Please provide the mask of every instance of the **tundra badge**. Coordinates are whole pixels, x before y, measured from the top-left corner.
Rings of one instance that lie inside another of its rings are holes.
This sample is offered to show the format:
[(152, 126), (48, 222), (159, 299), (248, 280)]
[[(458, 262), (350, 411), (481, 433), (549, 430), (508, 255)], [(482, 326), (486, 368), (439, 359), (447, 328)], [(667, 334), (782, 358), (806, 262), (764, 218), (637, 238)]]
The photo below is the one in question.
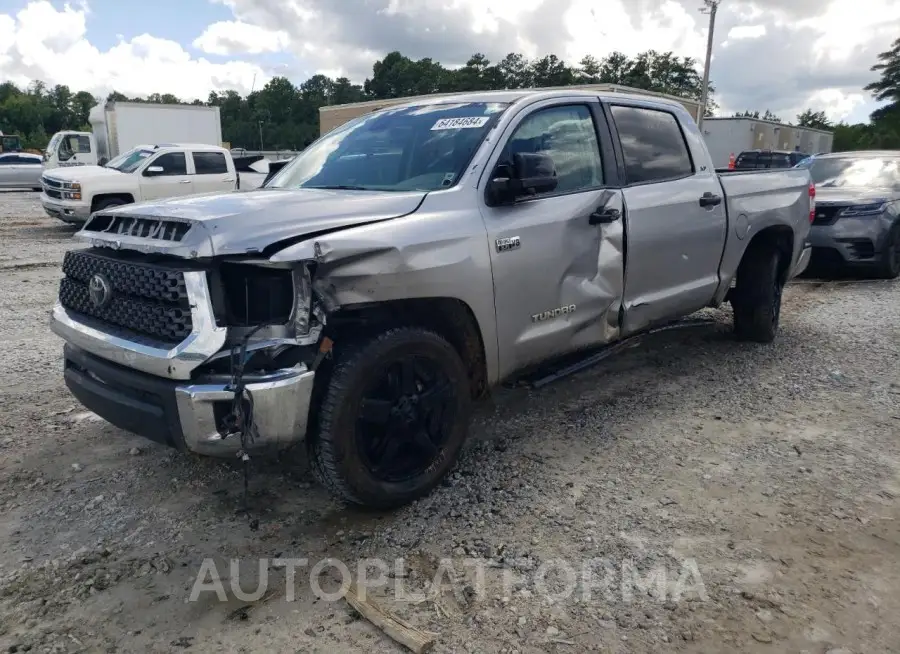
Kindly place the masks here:
[(511, 250), (518, 249), (521, 245), (519, 236), (512, 236), (514, 237), (500, 238), (496, 239), (495, 243), (497, 252), (500, 253)]
[(576, 309), (575, 303), (570, 305), (561, 307), (551, 310), (531, 315), (532, 322), (539, 322), (544, 321), (564, 315), (568, 315), (574, 313)]

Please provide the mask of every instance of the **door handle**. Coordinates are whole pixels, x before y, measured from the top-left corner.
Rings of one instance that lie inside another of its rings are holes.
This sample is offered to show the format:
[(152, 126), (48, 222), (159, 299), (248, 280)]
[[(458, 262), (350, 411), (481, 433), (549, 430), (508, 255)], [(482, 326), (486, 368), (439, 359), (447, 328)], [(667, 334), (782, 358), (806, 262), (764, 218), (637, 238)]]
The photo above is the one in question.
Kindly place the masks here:
[(191, 183), (191, 180), (180, 180), (179, 183), (182, 184), (187, 184)]
[(699, 205), (704, 208), (717, 206), (717, 205), (721, 204), (722, 200), (721, 196), (714, 194), (710, 192), (706, 192), (699, 198)]
[(605, 208), (605, 206), (600, 206), (589, 217), (589, 224), (593, 225), (604, 224), (608, 224), (614, 222), (620, 218), (620, 210), (613, 208)]

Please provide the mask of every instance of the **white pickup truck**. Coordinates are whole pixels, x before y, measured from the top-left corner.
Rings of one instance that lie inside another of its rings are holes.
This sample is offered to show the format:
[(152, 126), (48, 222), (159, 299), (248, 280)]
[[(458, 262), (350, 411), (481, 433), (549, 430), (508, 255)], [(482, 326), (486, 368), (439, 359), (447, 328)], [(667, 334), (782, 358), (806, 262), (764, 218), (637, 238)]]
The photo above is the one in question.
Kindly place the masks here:
[[(41, 203), (47, 214), (68, 223), (83, 223), (96, 211), (133, 203), (214, 192), (232, 191), (241, 187), (241, 177), (236, 171), (234, 161), (228, 150), (217, 146), (193, 144), (164, 144), (139, 146), (113, 159), (103, 166), (76, 166), (45, 170), (41, 180)], [(257, 187), (265, 175), (246, 175), (244, 181), (246, 187)]]

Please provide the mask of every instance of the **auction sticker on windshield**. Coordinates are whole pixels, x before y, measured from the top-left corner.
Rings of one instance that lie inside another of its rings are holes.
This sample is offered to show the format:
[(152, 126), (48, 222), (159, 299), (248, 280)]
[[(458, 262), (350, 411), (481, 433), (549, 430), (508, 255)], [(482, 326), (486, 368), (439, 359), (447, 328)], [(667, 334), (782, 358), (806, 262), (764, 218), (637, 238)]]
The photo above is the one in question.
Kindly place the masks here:
[(438, 120), (431, 128), (432, 131), (437, 130), (441, 130), (467, 128), (478, 128), (482, 127), (489, 121), (490, 117), (478, 116), (462, 117), (446, 118)]

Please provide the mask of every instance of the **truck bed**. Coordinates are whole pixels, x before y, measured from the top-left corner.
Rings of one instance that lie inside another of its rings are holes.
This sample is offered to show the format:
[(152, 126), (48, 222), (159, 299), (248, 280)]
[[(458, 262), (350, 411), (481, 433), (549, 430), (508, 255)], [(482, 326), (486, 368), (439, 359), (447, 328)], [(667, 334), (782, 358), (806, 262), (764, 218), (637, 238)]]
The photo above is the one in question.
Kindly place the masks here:
[[(743, 171), (730, 171), (718, 174), (724, 195), (728, 219), (728, 228), (720, 271), (736, 271), (748, 241), (758, 232), (772, 225), (792, 225), (798, 241), (793, 244), (794, 256), (798, 256), (805, 243), (809, 228), (810, 200), (809, 189), (811, 182), (808, 169), (789, 168)], [(732, 280), (721, 278), (717, 297), (720, 302), (723, 298)]]

